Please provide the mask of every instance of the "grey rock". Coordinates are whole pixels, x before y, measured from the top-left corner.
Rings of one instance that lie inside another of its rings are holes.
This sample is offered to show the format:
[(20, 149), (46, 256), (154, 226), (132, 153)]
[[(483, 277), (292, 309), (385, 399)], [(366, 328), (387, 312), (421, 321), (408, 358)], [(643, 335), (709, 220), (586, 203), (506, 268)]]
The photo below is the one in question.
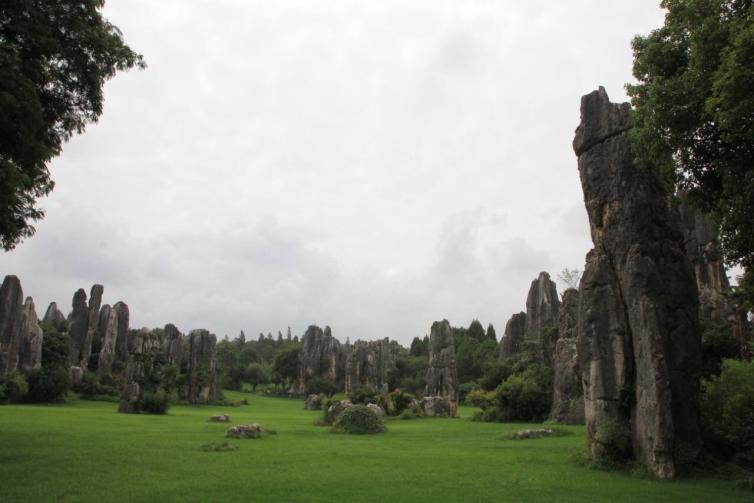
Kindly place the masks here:
[(230, 417), (227, 415), (214, 415), (210, 417), (210, 421), (212, 422), (225, 423), (230, 422)]
[(48, 324), (54, 327), (60, 331), (63, 326), (66, 320), (65, 316), (59, 309), (56, 302), (51, 302), (48, 307), (43, 318), (43, 323)]
[(70, 364), (73, 366), (81, 366), (80, 364), (82, 357), (83, 348), (87, 338), (89, 315), (89, 310), (86, 302), (87, 298), (85, 291), (80, 289), (75, 292), (72, 301), (72, 310), (68, 318), (69, 326), (70, 356)]
[(321, 410), (322, 406), (322, 399), (320, 395), (316, 394), (311, 394), (305, 399), (304, 410)]
[(350, 400), (342, 400), (333, 402), (328, 408), (326, 416), (326, 422), (329, 424), (333, 424), (341, 414), (346, 409), (353, 406), (353, 404)]
[(511, 317), (506, 324), (505, 331), (500, 343), (500, 358), (506, 358), (514, 355), (520, 352), (525, 338), (526, 320), (526, 313), (521, 312)]
[(21, 328), (21, 344), (19, 358), (19, 370), (23, 373), (28, 375), (32, 371), (41, 368), (42, 360), (43, 331), (39, 324), (33, 300), (31, 297), (27, 297), (22, 309)]
[(457, 407), (445, 397), (441, 396), (425, 396), (421, 401), (421, 406), (424, 412), (427, 417), (455, 417)]
[(15, 276), (9, 275), (4, 278), (0, 291), (0, 378), (4, 377), (18, 369), (20, 353), (22, 342), (23, 304), (23, 293), (19, 279)]
[(116, 348), (118, 329), (118, 314), (116, 310), (105, 304), (101, 310), (99, 323), (98, 334), (101, 334), (99, 357), (97, 371), (100, 376), (111, 373), (113, 365), (117, 355)]
[(578, 291), (574, 289), (569, 289), (564, 292), (559, 311), (559, 337), (557, 341), (553, 361), (554, 374), (553, 403), (549, 419), (554, 422), (580, 424), (584, 422), (584, 412), (583, 391), (579, 363), (577, 339), (578, 333), (578, 318), (579, 296)]
[(140, 385), (136, 382), (130, 382), (124, 385), (119, 403), (118, 412), (125, 413), (134, 413), (138, 412), (137, 404), (140, 394)]
[(326, 327), (324, 331), (315, 325), (311, 325), (302, 338), (302, 348), (299, 354), (299, 364), (298, 375), (292, 384), (289, 393), (302, 396), (306, 390), (306, 385), (309, 380), (316, 377), (337, 381), (342, 376), (345, 364), (345, 354), (342, 346), (339, 341), (332, 336), (330, 327)]
[(196, 404), (206, 403), (217, 398), (217, 387), (215, 353), (217, 340), (215, 335), (204, 329), (197, 329), (190, 332), (188, 339), (187, 383), (185, 389), (185, 398), (189, 403)]
[(538, 339), (541, 331), (546, 328), (551, 327), (556, 327), (558, 323), (558, 313), (560, 304), (555, 283), (550, 278), (548, 272), (541, 272), (536, 280), (532, 281), (530, 289), (528, 293), (526, 302), (525, 337), (530, 338)]
[(130, 316), (128, 305), (121, 301), (112, 306), (117, 315), (117, 327), (115, 347), (116, 360), (124, 365), (128, 361), (129, 355), (128, 339)]
[(86, 335), (80, 350), (80, 365), (83, 369), (87, 369), (88, 367), (92, 349), (92, 344), (97, 333), (99, 325), (99, 318), (103, 292), (103, 286), (98, 284), (94, 284), (91, 289), (88, 306), (88, 315)]
[(84, 373), (83, 369), (77, 366), (72, 366), (69, 370), (72, 384), (78, 384), (82, 381)]
[(365, 406), (377, 416), (380, 417), (384, 417), (386, 414), (382, 407), (378, 405), (373, 403), (370, 403)]
[(234, 438), (260, 438), (262, 433), (261, 427), (257, 424), (254, 423), (250, 424), (246, 424), (233, 426), (226, 431), (226, 436)]
[(581, 279), (578, 324), (578, 351), (583, 382), (587, 433), (592, 455), (597, 458), (635, 458), (659, 478), (670, 478), (676, 474), (676, 452), (691, 460), (699, 450), (698, 377), (701, 361), (701, 341), (698, 320), (698, 297), (693, 270), (683, 251), (681, 231), (674, 225), (667, 204), (668, 196), (656, 172), (636, 166), (629, 136), (629, 105), (610, 104), (607, 93), (601, 88), (581, 99), (581, 120), (574, 143), (594, 249), (588, 253), (585, 270)]
[(350, 393), (359, 387), (365, 387), (381, 392), (388, 392), (388, 378), (391, 372), (395, 370), (398, 356), (401, 348), (397, 342), (387, 338), (376, 341), (357, 341), (352, 345), (351, 350), (346, 358), (345, 369), (345, 393)]
[(179, 363), (183, 356), (183, 336), (175, 325), (171, 324), (168, 324), (164, 326), (163, 335), (162, 351), (165, 355), (169, 363)]
[(459, 386), (454, 341), (450, 325), (447, 320), (434, 322), (431, 327), (430, 337), (429, 364), (427, 372), (425, 396), (434, 397), (444, 397), (456, 408), (459, 398)]

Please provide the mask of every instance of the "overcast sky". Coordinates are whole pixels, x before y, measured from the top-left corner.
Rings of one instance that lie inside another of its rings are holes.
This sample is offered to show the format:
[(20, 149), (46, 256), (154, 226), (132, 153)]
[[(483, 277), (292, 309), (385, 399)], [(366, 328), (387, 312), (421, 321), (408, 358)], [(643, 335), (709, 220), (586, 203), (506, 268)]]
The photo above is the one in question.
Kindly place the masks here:
[(466, 327), (474, 317), (495, 325), (500, 336), (510, 315), (524, 309), (529, 284), (543, 269), (555, 276), (564, 268), (581, 268), (591, 244), (571, 140), (579, 120), (579, 97), (604, 84), (613, 101), (625, 101), (624, 84), (631, 80), (631, 38), (663, 24), (659, 0), (407, 1), (108, 0), (104, 13), (120, 29), (131, 47), (145, 56), (149, 69), (119, 74), (106, 85), (106, 110), (98, 123), (70, 141), (50, 166), (57, 188), (41, 203), (48, 213), (34, 237), (2, 257), (2, 273), (19, 275), (26, 295), (34, 296), (40, 318), (52, 299), (69, 312), (73, 291), (99, 282), (105, 286), (104, 302), (123, 300), (130, 306), (132, 326), (161, 326), (172, 321), (183, 331), (202, 327), (233, 338), (243, 329), (249, 337), (290, 327), (300, 335), (309, 324), (329, 325), (340, 340), (390, 337), (405, 343), (428, 332), (431, 321), (444, 318)]

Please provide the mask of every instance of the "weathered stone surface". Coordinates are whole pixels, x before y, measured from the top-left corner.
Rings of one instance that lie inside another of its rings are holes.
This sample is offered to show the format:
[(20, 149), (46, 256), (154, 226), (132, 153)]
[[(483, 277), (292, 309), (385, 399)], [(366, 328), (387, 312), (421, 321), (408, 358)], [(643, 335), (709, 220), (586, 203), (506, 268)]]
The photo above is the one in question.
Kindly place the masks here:
[(718, 240), (718, 227), (711, 217), (685, 204), (679, 204), (676, 210), (682, 226), (686, 253), (694, 269), (700, 301), (699, 317), (701, 322), (709, 322), (729, 327), (740, 344), (740, 357), (746, 361), (749, 357), (752, 328), (745, 313), (731, 304), (725, 294), (731, 290)]
[(86, 338), (89, 315), (88, 308), (86, 302), (87, 297), (84, 289), (80, 289), (75, 292), (72, 302), (72, 310), (68, 317), (69, 325), (70, 353), (70, 362), (72, 366), (80, 366), (82, 347)]
[(118, 316), (117, 311), (108, 305), (105, 305), (101, 308), (98, 332), (98, 337), (102, 337), (99, 343), (100, 347), (97, 372), (100, 376), (112, 373), (112, 367), (116, 357), (116, 342), (118, 330)]
[(506, 358), (517, 354), (521, 349), (525, 337), (526, 321), (526, 313), (521, 312), (511, 317), (506, 324), (505, 331), (500, 343), (500, 358)]
[(322, 406), (322, 399), (320, 395), (316, 394), (311, 394), (305, 399), (304, 410), (321, 410)]
[(577, 290), (569, 289), (564, 292), (559, 311), (559, 338), (557, 342), (553, 361), (554, 375), (553, 403), (550, 416), (551, 421), (563, 423), (584, 423), (584, 411), (583, 392), (577, 345), (578, 325), (578, 311), (579, 295)]
[(525, 439), (538, 438), (552, 436), (556, 433), (554, 430), (547, 428), (542, 428), (540, 429), (528, 429), (519, 431), (515, 433), (512, 437), (512, 439), (520, 440)]
[(251, 424), (237, 425), (230, 428), (226, 431), (226, 436), (236, 438), (260, 438), (262, 433), (261, 427), (257, 424), (253, 423)]
[(130, 318), (129, 308), (124, 302), (120, 301), (113, 306), (113, 310), (117, 313), (117, 327), (115, 347), (116, 360), (122, 364), (127, 362), (129, 357), (128, 338)]
[(19, 358), (19, 370), (25, 374), (29, 374), (32, 371), (41, 368), (42, 362), (42, 354), (43, 332), (38, 320), (33, 300), (31, 297), (27, 297), (22, 309), (21, 326), (21, 344)]
[(21, 328), (23, 315), (23, 293), (19, 279), (15, 276), (9, 275), (4, 278), (0, 292), (0, 377), (5, 377), (8, 373), (18, 370), (19, 358), (22, 342)]
[(455, 416), (457, 408), (447, 397), (439, 396), (425, 396), (421, 402), (421, 406), (424, 412), (427, 417), (451, 417)]
[(546, 328), (551, 327), (557, 327), (558, 321), (558, 312), (560, 303), (558, 297), (556, 285), (551, 279), (547, 272), (541, 272), (536, 280), (532, 281), (530, 289), (527, 296), (526, 307), (527, 308), (525, 322), (525, 337), (538, 339), (541, 331)]
[(350, 400), (346, 400), (336, 401), (332, 403), (327, 410), (326, 419), (327, 424), (333, 424), (343, 411), (354, 405)]
[(433, 322), (431, 329), (430, 336), (429, 363), (426, 380), (427, 382), (425, 395), (432, 397), (446, 397), (454, 408), (458, 403), (459, 395), (458, 388), (459, 386), (454, 341), (450, 325), (447, 320)]
[[(583, 381), (587, 432), (592, 454), (599, 458), (633, 457), (639, 460), (655, 475), (662, 478), (674, 477), (676, 469), (675, 452), (692, 458), (699, 450), (699, 423), (697, 406), (698, 376), (701, 359), (701, 345), (698, 321), (698, 297), (692, 268), (683, 252), (680, 231), (672, 225), (667, 204), (667, 195), (657, 173), (634, 165), (629, 134), (629, 105), (611, 104), (605, 91), (601, 88), (581, 99), (581, 121), (574, 143), (594, 247), (587, 256), (586, 268), (581, 280), (578, 329), (578, 350)], [(624, 439), (629, 448), (621, 449)]]
[(345, 368), (345, 393), (350, 393), (359, 387), (366, 387), (381, 392), (388, 392), (388, 377), (391, 371), (395, 370), (397, 358), (401, 348), (398, 343), (386, 338), (378, 341), (355, 341), (346, 359)]
[(188, 402), (194, 404), (206, 403), (217, 398), (216, 366), (215, 357), (217, 339), (215, 335), (204, 329), (197, 329), (190, 332), (188, 339), (189, 351), (188, 350), (187, 381), (185, 391), (185, 397)]
[(137, 404), (140, 394), (140, 385), (136, 382), (131, 382), (124, 385), (119, 403), (118, 412), (125, 413), (134, 413), (138, 411)]
[(211, 416), (210, 421), (213, 422), (223, 423), (230, 422), (230, 417), (227, 415), (213, 415), (215, 416)]
[(72, 384), (78, 384), (82, 381), (84, 373), (83, 369), (77, 366), (72, 366), (69, 370)]
[(164, 328), (163, 334), (162, 351), (165, 355), (169, 363), (179, 363), (183, 356), (183, 336), (175, 325), (171, 324), (167, 324)]
[(81, 348), (80, 359), (80, 366), (84, 369), (88, 369), (92, 348), (92, 344), (97, 333), (99, 322), (99, 317), (102, 300), (103, 291), (104, 289), (102, 285), (96, 284), (91, 287), (88, 306), (88, 315), (86, 336)]
[(60, 331), (62, 327), (66, 320), (65, 316), (59, 309), (56, 302), (51, 302), (48, 307), (46, 311), (43, 319), (43, 323), (53, 326)]
[(330, 327), (326, 327), (324, 332), (317, 325), (311, 325), (302, 338), (302, 348), (299, 354), (299, 366), (298, 375), (292, 384), (289, 393), (303, 396), (306, 390), (306, 384), (311, 378), (318, 377), (336, 381), (342, 377), (345, 361), (345, 356), (342, 346), (339, 341), (332, 336)]
[(378, 405), (373, 403), (370, 403), (365, 406), (376, 415), (379, 417), (384, 417), (386, 414), (382, 407)]

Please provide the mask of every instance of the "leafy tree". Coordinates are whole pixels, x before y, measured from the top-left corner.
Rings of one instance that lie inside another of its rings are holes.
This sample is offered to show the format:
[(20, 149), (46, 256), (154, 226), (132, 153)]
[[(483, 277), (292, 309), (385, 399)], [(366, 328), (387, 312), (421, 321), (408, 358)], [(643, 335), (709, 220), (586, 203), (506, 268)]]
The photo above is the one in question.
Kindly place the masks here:
[(490, 323), (487, 328), (486, 337), (488, 339), (497, 342), (497, 337), (496, 332), (493, 325)]
[(480, 342), (485, 339), (485, 331), (482, 325), (478, 320), (474, 319), (471, 323), (467, 331), (467, 336), (475, 339)]
[(251, 384), (253, 390), (256, 390), (256, 387), (261, 384), (266, 384), (272, 381), (272, 370), (269, 365), (258, 363), (251, 363), (246, 369), (244, 373), (244, 380), (250, 384)]
[(578, 289), (582, 273), (579, 269), (571, 269), (565, 268), (558, 274), (558, 278), (565, 287), (568, 288)]
[(47, 167), (50, 160), (61, 153), (63, 143), (75, 133), (83, 132), (87, 123), (97, 121), (103, 110), (103, 84), (118, 71), (145, 66), (141, 55), (134, 52), (124, 43), (119, 30), (100, 15), (105, 0), (4, 0), (0, 6), (0, 174), (0, 246), (8, 251), (36, 232), (33, 223), (44, 217), (44, 211), (36, 205), (37, 199), (49, 193), (55, 187)]
[(635, 126), (632, 132), (637, 158), (641, 165), (659, 169), (670, 186), (687, 191), (689, 200), (703, 210), (712, 212), (721, 223), (721, 241), (726, 260), (731, 264), (740, 263), (747, 271), (754, 266), (754, 132), (754, 4), (751, 0), (663, 0), (661, 6), (667, 10), (664, 26), (645, 36), (638, 36), (633, 40), (634, 58), (633, 72), (638, 84), (626, 86), (634, 107), (633, 119)]
[(296, 377), (298, 369), (298, 360), (300, 348), (300, 344), (292, 344), (280, 352), (275, 358), (273, 368), (276, 373), (283, 381), (288, 382)]
[(429, 339), (426, 335), (424, 338), (415, 337), (412, 341), (409, 352), (413, 356), (429, 356)]

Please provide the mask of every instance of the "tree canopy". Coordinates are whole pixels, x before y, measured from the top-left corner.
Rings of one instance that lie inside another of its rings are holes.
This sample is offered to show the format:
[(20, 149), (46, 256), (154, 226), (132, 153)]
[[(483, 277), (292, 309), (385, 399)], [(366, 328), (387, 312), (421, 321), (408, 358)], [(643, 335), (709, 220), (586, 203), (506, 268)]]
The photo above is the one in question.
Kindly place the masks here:
[(145, 66), (142, 56), (131, 50), (124, 42), (120, 31), (100, 14), (105, 0), (4, 0), (0, 5), (0, 246), (8, 251), (35, 232), (33, 223), (44, 217), (44, 211), (37, 206), (37, 199), (48, 194), (55, 187), (47, 167), (50, 160), (61, 153), (62, 144), (75, 133), (81, 133), (89, 122), (96, 122), (103, 109), (103, 84), (118, 71)]
[(722, 248), (728, 264), (740, 264), (749, 271), (754, 265), (754, 5), (753, 0), (663, 0), (661, 6), (667, 10), (665, 25), (646, 36), (638, 36), (633, 40), (634, 58), (633, 73), (638, 82), (627, 87), (634, 109), (634, 140), (638, 161), (644, 165), (660, 169), (671, 188), (684, 191), (691, 202), (701, 209), (712, 213), (720, 223)]

